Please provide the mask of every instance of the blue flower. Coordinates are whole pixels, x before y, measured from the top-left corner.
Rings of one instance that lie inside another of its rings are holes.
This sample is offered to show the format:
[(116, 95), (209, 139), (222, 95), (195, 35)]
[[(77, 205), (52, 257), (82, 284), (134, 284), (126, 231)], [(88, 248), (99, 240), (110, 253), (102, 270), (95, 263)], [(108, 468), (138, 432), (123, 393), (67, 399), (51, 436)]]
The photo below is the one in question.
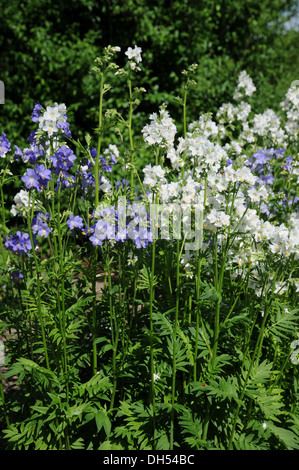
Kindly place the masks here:
[(92, 169), (92, 164), (88, 159), (86, 163), (87, 164), (81, 165), (81, 166), (78, 171), (79, 176), (80, 174), (81, 182), (81, 186), (82, 190), (89, 187), (90, 186), (94, 186), (95, 182), (94, 176), (93, 175), (91, 171)]
[(50, 233), (51, 233), (52, 229), (48, 226), (49, 214), (49, 213), (43, 214), (45, 213), (39, 213), (33, 218), (32, 222), (32, 226), (31, 226), (33, 233), (38, 235), (39, 236), (47, 238)]
[(13, 252), (15, 254), (21, 255), (26, 254), (29, 256), (28, 252), (32, 249), (32, 247), (29, 234), (27, 233), (23, 233), (17, 230), (16, 235), (11, 235), (6, 237), (5, 245), (6, 249)]
[(16, 161), (18, 161), (20, 157), (23, 162), (26, 163), (35, 164), (38, 159), (38, 158), (44, 154), (44, 151), (39, 148), (33, 144), (30, 149), (25, 149), (22, 151), (16, 144), (15, 147), (15, 157)]
[(52, 165), (58, 174), (60, 169), (66, 171), (72, 168), (76, 157), (74, 153), (71, 149), (64, 145), (60, 148), (60, 149), (55, 152), (54, 156), (51, 157)]
[(6, 134), (3, 132), (0, 138), (0, 155), (3, 159), (5, 157), (6, 153), (10, 151), (11, 145), (9, 141), (6, 137)]
[(34, 106), (33, 111), (31, 117), (31, 118), (33, 122), (37, 122), (39, 120), (40, 116), (40, 112), (42, 108), (42, 106), (38, 103), (37, 102)]
[(39, 192), (40, 188), (39, 177), (35, 170), (29, 168), (25, 174), (21, 177), (21, 180), (24, 182), (27, 189), (34, 188), (36, 188)]
[(51, 171), (45, 168), (45, 167), (42, 163), (41, 165), (37, 165), (36, 164), (35, 169), (27, 169), (27, 172), (20, 179), (24, 182), (27, 189), (34, 188), (35, 188), (39, 191), (40, 191), (46, 187), (47, 187), (48, 183), (51, 179)]
[(64, 117), (65, 121), (63, 122), (57, 122), (57, 128), (61, 128), (63, 132), (66, 136), (70, 138), (72, 137), (69, 127), (69, 123), (67, 121), (67, 116), (65, 115)]
[[(111, 152), (109, 152), (111, 161), (109, 163), (106, 157), (105, 159), (101, 154), (99, 157), (99, 161), (106, 172), (111, 173), (112, 169), (112, 165), (115, 165), (117, 162), (115, 155)], [(91, 156), (95, 159), (97, 156), (97, 150), (93, 147), (90, 152)]]
[(73, 167), (76, 157), (74, 153), (71, 149), (64, 145), (60, 149), (55, 152), (54, 156), (51, 156), (52, 165), (54, 173), (58, 175), (57, 185), (61, 184), (63, 186), (68, 187), (72, 187), (75, 181), (74, 177), (67, 172)]
[(83, 229), (83, 220), (81, 217), (77, 216), (75, 216), (71, 214), (67, 222), (68, 227), (72, 230), (75, 228)]
[(287, 171), (291, 171), (292, 169), (292, 163), (293, 159), (292, 156), (288, 156), (287, 158), (286, 156), (286, 162), (282, 167), (283, 169)]
[(22, 271), (17, 270), (15, 271), (14, 271), (10, 273), (11, 277), (11, 280), (14, 282), (18, 282), (25, 277), (23, 275), (21, 272)]
[(44, 164), (40, 164), (42, 165), (37, 165), (35, 166), (35, 170), (37, 174), (39, 177), (39, 181), (41, 185), (42, 189), (45, 185), (46, 187), (48, 183), (51, 179), (51, 170), (47, 169), (46, 169)]

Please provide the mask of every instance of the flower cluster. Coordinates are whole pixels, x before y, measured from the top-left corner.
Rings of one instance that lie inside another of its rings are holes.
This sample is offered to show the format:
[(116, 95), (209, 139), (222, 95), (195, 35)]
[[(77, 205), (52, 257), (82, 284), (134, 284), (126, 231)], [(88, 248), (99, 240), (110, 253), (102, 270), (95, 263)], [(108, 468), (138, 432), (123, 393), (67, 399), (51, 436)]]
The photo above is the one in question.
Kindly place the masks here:
[(131, 70), (140, 71), (141, 69), (136, 65), (139, 64), (142, 60), (141, 54), (142, 50), (141, 47), (139, 47), (135, 45), (133, 50), (132, 46), (131, 48), (130, 46), (125, 53), (127, 56), (129, 60), (129, 63)]
[(69, 228), (71, 231), (75, 228), (83, 229), (83, 220), (82, 218), (78, 216), (73, 216), (75, 215), (71, 214), (68, 219), (67, 224)]
[(247, 73), (246, 71), (242, 71), (239, 76), (237, 86), (234, 93), (233, 97), (236, 101), (237, 100), (244, 97), (244, 95), (250, 97), (251, 97), (256, 90), (256, 88), (251, 78)]
[(39, 236), (47, 238), (52, 231), (52, 230), (53, 229), (48, 226), (49, 217), (49, 213), (43, 214), (45, 213), (39, 213), (33, 218), (31, 227), (33, 233)]
[(282, 109), (286, 112), (287, 117), (287, 121), (285, 127), (287, 132), (290, 137), (293, 136), (294, 140), (297, 140), (298, 136), (299, 128), (298, 116), (299, 110), (299, 83), (296, 79), (291, 85), (286, 94), (285, 99), (281, 104)]
[(157, 113), (150, 114), (149, 118), (152, 123), (145, 125), (142, 131), (144, 140), (150, 145), (157, 144), (161, 147), (169, 148), (173, 144), (176, 133), (176, 127), (173, 121), (170, 117), (168, 112), (165, 108), (161, 108), (158, 116)]
[(8, 153), (10, 151), (11, 147), (11, 145), (8, 139), (7, 138), (5, 133), (3, 132), (1, 136), (0, 137), (0, 156), (3, 158), (5, 158), (7, 152)]
[(50, 170), (46, 168), (44, 164), (36, 164), (34, 169), (28, 168), (25, 174), (20, 179), (24, 182), (27, 189), (34, 188), (39, 192), (46, 188), (50, 180), (52, 179)]
[(59, 133), (59, 129), (66, 137), (72, 137), (69, 129), (69, 123), (67, 122), (66, 109), (65, 104), (58, 104), (56, 103), (52, 106), (48, 106), (44, 110), (39, 103), (35, 104), (31, 118), (33, 122), (38, 122), (40, 130), (47, 133), (48, 137), (52, 137), (54, 135)]
[(10, 213), (11, 212), (13, 216), (24, 216), (26, 213), (28, 209), (32, 207), (32, 202), (30, 202), (29, 193), (28, 191), (21, 189), (14, 197), (14, 205), (13, 203), (11, 209)]
[(99, 246), (103, 245), (104, 241), (109, 241), (112, 246), (118, 242), (123, 242), (131, 239), (137, 248), (146, 248), (153, 239), (151, 228), (151, 218), (144, 205), (135, 202), (133, 203), (126, 202), (126, 205), (119, 204), (118, 207), (103, 204), (99, 206), (93, 215), (95, 221), (92, 226), (83, 229), (83, 232), (87, 234), (90, 240), (94, 246)]
[(34, 143), (29, 147), (31, 148), (26, 148), (22, 151), (19, 147), (15, 145), (15, 158), (17, 162), (21, 157), (21, 160), (25, 163), (35, 164), (41, 156), (42, 157), (45, 153), (45, 152), (42, 146), (38, 146)]
[(51, 158), (52, 168), (53, 173), (58, 174), (57, 183), (57, 187), (61, 182), (61, 186), (71, 187), (74, 184), (75, 180), (74, 176), (69, 173), (72, 168), (76, 159), (74, 152), (68, 147), (66, 145), (62, 145), (55, 153)]
[[(177, 128), (164, 104), (158, 112), (149, 116), (149, 123), (142, 128), (143, 139), (150, 146), (155, 145), (159, 154), (164, 156), (155, 166), (149, 163), (142, 170), (143, 177), (142, 184), (146, 197), (142, 196), (144, 205), (132, 201), (123, 207), (110, 204), (113, 196), (125, 193), (128, 183), (125, 179), (114, 184), (110, 174), (114, 165), (120, 161), (117, 146), (110, 144), (100, 156), (94, 147), (87, 149), (85, 153), (88, 157), (75, 167), (76, 155), (66, 144), (52, 139), (50, 147), (49, 140), (59, 129), (67, 130), (66, 105), (49, 106), (45, 109), (36, 103), (31, 118), (45, 134), (46, 140), (37, 142), (33, 136), (31, 140), (31, 147), (22, 151), (16, 146), (15, 156), (31, 166), (21, 178), (27, 188), (41, 192), (53, 178), (57, 182), (56, 188), (72, 188), (77, 181), (82, 201), (94, 196), (95, 182), (95, 161), (99, 157), (99, 188), (108, 204), (95, 208), (86, 225), (82, 216), (71, 214), (67, 221), (67, 226), (74, 236), (77, 228), (95, 246), (101, 246), (106, 241), (112, 245), (131, 240), (137, 248), (146, 247), (152, 242), (158, 228), (166, 233), (171, 215), (174, 225), (182, 218), (183, 224), (188, 225), (190, 208), (201, 213), (200, 228), (203, 232), (201, 248), (205, 249), (213, 244), (220, 247), (229, 234), (237, 233), (231, 246), (230, 259), (232, 264), (241, 267), (250, 260), (253, 266), (260, 261), (264, 248), (274, 255), (298, 258), (298, 217), (286, 210), (283, 224), (280, 217), (286, 207), (294, 209), (299, 199), (290, 189), (275, 193), (277, 173), (283, 179), (299, 176), (294, 157), (287, 150), (288, 135), (293, 132), (291, 140), (295, 140), (296, 128), (283, 128), (283, 121), (271, 109), (255, 115), (246, 99), (254, 93), (255, 87), (247, 72), (241, 72), (234, 95), (237, 104), (224, 103), (214, 117), (211, 113), (200, 115), (198, 120), (189, 124), (184, 137), (176, 137)], [(52, 230), (49, 226), (49, 215), (44, 209), (36, 215), (32, 224), (33, 234), (46, 238)], [(13, 215), (25, 215), (30, 199), (27, 191), (22, 190), (15, 198), (11, 211)], [(290, 87), (283, 106), (288, 113), (298, 107), (297, 91)], [(164, 213), (153, 227), (148, 203), (164, 203)], [(134, 67), (141, 62), (141, 49), (136, 46), (127, 50), (126, 54)], [(192, 276), (192, 254), (184, 259), (184, 271)], [(236, 125), (233, 136), (227, 134), (226, 124)], [(273, 147), (259, 146), (256, 142), (273, 142)], [(10, 148), (3, 133), (2, 137), (3, 147)], [(194, 219), (189, 228), (188, 236), (195, 227)], [(16, 239), (12, 240), (7, 246), (16, 245)], [(289, 120), (295, 115), (288, 115)], [(165, 157), (166, 165), (162, 165)]]
[(27, 256), (31, 256), (29, 252), (32, 250), (32, 247), (29, 234), (27, 233), (23, 233), (17, 230), (16, 235), (12, 235), (12, 234), (6, 237), (5, 245), (6, 249), (7, 249), (17, 255), (22, 255), (27, 254)]

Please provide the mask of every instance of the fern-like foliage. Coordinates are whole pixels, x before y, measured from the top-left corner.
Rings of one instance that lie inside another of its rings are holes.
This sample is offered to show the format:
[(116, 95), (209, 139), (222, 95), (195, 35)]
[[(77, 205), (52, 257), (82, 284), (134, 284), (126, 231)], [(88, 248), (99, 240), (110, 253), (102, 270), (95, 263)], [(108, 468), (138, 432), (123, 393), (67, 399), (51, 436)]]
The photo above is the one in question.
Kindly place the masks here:
[(151, 406), (147, 407), (146, 408), (142, 402), (131, 403), (124, 401), (120, 403), (120, 404), (117, 416), (123, 418), (124, 424), (116, 427), (114, 431), (114, 438), (123, 440), (126, 444), (126, 448), (132, 450), (136, 449), (145, 450), (150, 450), (152, 447), (149, 438), (150, 433), (148, 432), (151, 427), (151, 424), (153, 416), (153, 410)]
[(292, 337), (293, 333), (298, 329), (299, 319), (299, 309), (295, 309), (291, 311), (289, 311), (281, 304), (277, 302), (276, 304), (275, 315), (271, 316), (271, 320), (266, 330), (266, 334), (272, 335), (277, 341), (281, 342)]

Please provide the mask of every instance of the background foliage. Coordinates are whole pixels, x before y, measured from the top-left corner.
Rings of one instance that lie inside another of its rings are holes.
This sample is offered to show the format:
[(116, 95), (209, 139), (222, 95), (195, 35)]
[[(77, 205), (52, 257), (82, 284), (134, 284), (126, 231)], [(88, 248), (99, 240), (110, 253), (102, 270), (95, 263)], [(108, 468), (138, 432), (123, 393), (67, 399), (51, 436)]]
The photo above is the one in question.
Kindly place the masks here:
[[(194, 0), (107, 0), (103, 1), (85, 0), (56, 1), (44, 0), (1, 0), (1, 21), (0, 44), (1, 79), (6, 86), (6, 104), (0, 107), (0, 127), (16, 145), (23, 146), (32, 127), (30, 113), (36, 101), (43, 103), (48, 100), (66, 103), (74, 137), (80, 137), (94, 125), (98, 94), (98, 85), (89, 71), (100, 50), (108, 44), (121, 46), (123, 50), (135, 44), (143, 48), (144, 69), (139, 77), (148, 92), (136, 120), (142, 127), (148, 113), (155, 111), (158, 103), (166, 102), (174, 118), (178, 112), (174, 98), (179, 89), (181, 71), (193, 62), (199, 63), (196, 77), (197, 87), (192, 94), (192, 101), (189, 105), (190, 118), (197, 119), (200, 113), (214, 111), (232, 95), (238, 73), (245, 68), (252, 77), (259, 91), (254, 98), (255, 109), (279, 106), (291, 82), (298, 78), (299, 55), (296, 46), (299, 39), (299, 31), (284, 29), (285, 20), (296, 10), (297, 0), (202, 1)], [(113, 92), (119, 108), (123, 107), (124, 86), (117, 82)]]

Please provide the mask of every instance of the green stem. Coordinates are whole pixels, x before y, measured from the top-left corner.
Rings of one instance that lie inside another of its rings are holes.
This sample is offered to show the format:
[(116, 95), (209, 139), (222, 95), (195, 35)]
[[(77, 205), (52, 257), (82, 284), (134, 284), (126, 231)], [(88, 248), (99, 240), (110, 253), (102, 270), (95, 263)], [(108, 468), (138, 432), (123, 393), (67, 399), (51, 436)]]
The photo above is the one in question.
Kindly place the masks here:
[(151, 396), (151, 400), (153, 408), (153, 431), (155, 432), (156, 409), (155, 398), (154, 370), (154, 357), (153, 336), (154, 334), (153, 329), (153, 307), (155, 292), (154, 285), (155, 267), (156, 245), (156, 238), (153, 239), (152, 256), (151, 272), (150, 281), (150, 364)]
[(99, 203), (99, 161), (101, 148), (102, 136), (102, 130), (103, 108), (103, 98), (104, 78), (104, 74), (105, 73), (101, 72), (100, 91), (99, 112), (99, 118), (98, 122), (99, 132), (97, 150), (97, 154), (95, 162), (95, 209), (98, 207)]
[(130, 78), (128, 83), (129, 85), (129, 122), (128, 126), (129, 132), (130, 147), (131, 153), (131, 162), (130, 179), (131, 185), (130, 183), (131, 189), (131, 197), (133, 200), (134, 196), (134, 146), (133, 142), (132, 125), (133, 108), (132, 93), (132, 87), (131, 80)]
[[(44, 327), (44, 323), (42, 314), (41, 301), (40, 273), (39, 269), (39, 265), (35, 250), (31, 225), (33, 215), (34, 205), (35, 200), (33, 198), (31, 215), (29, 210), (27, 220), (28, 225), (28, 229), (31, 243), (33, 256), (35, 265), (37, 285), (37, 305), (40, 324), (41, 329), (43, 346), (44, 350), (46, 365), (47, 368), (50, 372), (50, 366), (49, 362), (48, 351), (46, 341), (46, 336)], [(30, 194), (29, 196), (29, 208), (30, 206)]]
[[(231, 449), (234, 438), (235, 430), (240, 410), (243, 399), (245, 395), (247, 386), (254, 363), (258, 360), (260, 355), (264, 337), (266, 323), (270, 309), (270, 306), (273, 299), (273, 295), (271, 295), (269, 301), (268, 301), (266, 292), (265, 303), (265, 307), (263, 319), (259, 334), (257, 339), (250, 363), (250, 364), (243, 386), (239, 399), (238, 406), (237, 406), (232, 425), (232, 429), (230, 435), (228, 443), (228, 450)], [(272, 288), (273, 293), (274, 289), (277, 273), (276, 274), (273, 279)]]
[(195, 340), (194, 363), (194, 372), (193, 370), (194, 381), (198, 380), (197, 379), (197, 357), (198, 351), (199, 329), (199, 325), (200, 321), (202, 322), (201, 312), (200, 305), (200, 293), (201, 275), (201, 271), (202, 259), (200, 255), (200, 250), (202, 249), (203, 233), (203, 226), (204, 214), (207, 196), (207, 175), (205, 178), (204, 197), (203, 206), (203, 210), (200, 216), (199, 226), (197, 228), (200, 233), (200, 238), (197, 256), (198, 258), (198, 268), (196, 277), (195, 281), (196, 285), (196, 327)]
[(194, 368), (193, 373), (194, 381), (198, 380), (197, 379), (197, 359), (198, 351), (199, 329), (199, 325), (201, 316), (200, 301), (200, 285), (201, 281), (200, 277), (201, 265), (201, 257), (198, 261), (198, 269), (195, 282), (196, 282), (196, 328), (195, 339), (194, 360)]
[(0, 371), (0, 399), (2, 402), (3, 413), (5, 418), (6, 423), (9, 428), (10, 425), (10, 421), (8, 415), (6, 406), (4, 390), (2, 380), (2, 375)]
[[(187, 110), (187, 90), (186, 88), (184, 92), (183, 103), (183, 134), (185, 140), (187, 132), (187, 131), (186, 108)], [(182, 179), (184, 176), (185, 165), (186, 159), (186, 150), (184, 150), (183, 159), (184, 163), (182, 169)]]
[[(63, 356), (64, 372), (67, 376), (68, 370), (67, 350), (66, 337), (66, 328), (65, 305), (65, 297), (64, 274), (64, 259), (62, 243), (61, 221), (60, 210), (61, 184), (60, 182), (58, 191), (57, 212), (57, 222), (58, 236), (59, 258), (59, 272), (61, 291), (61, 309), (60, 316), (61, 328), (61, 332), (63, 344)], [(69, 398), (68, 379), (66, 382), (67, 402)]]
[[(98, 136), (97, 153), (94, 166), (95, 172), (94, 176), (95, 178), (95, 211), (99, 205), (99, 161), (101, 149), (102, 137), (103, 106), (104, 73), (101, 71), (100, 78), (100, 93), (99, 106), (98, 129), (99, 134)], [(97, 355), (96, 332), (96, 277), (97, 269), (96, 271), (97, 257), (97, 247), (95, 247), (93, 251), (93, 260), (92, 265), (93, 273), (92, 286), (93, 298), (92, 321), (92, 327), (93, 349), (93, 370), (94, 376), (97, 372)]]
[(111, 294), (112, 288), (111, 267), (110, 250), (108, 245), (106, 259), (106, 267), (108, 278), (108, 288), (109, 304), (110, 318), (111, 338), (113, 354), (112, 355), (112, 362), (113, 384), (112, 393), (109, 411), (113, 410), (117, 387), (117, 366), (116, 362), (118, 341), (119, 339), (119, 325), (116, 317), (113, 299)]
[[(216, 309), (214, 320), (214, 337), (213, 341), (212, 360), (212, 368), (214, 368), (217, 352), (219, 336), (220, 328), (220, 310), (222, 298), (222, 289), (223, 283), (226, 258), (227, 253), (228, 239), (227, 240), (226, 246), (224, 249), (221, 262), (220, 273), (218, 273), (218, 267), (217, 270), (217, 277), (215, 280), (215, 286), (217, 290), (218, 296), (217, 304)], [(217, 267), (217, 233), (215, 236), (215, 258), (216, 256), (215, 262)]]
[(180, 251), (180, 241), (181, 240), (177, 239), (177, 246), (176, 269), (176, 300), (175, 315), (173, 335), (173, 352), (172, 375), (172, 382), (171, 405), (171, 412), (170, 435), (170, 450), (173, 450), (174, 440), (174, 405), (175, 401), (176, 381), (176, 343), (177, 339), (178, 319), (180, 300), (180, 260), (183, 247), (185, 243), (183, 243)]
[(96, 275), (97, 268), (96, 270), (97, 262), (97, 246), (93, 247), (92, 264), (92, 269), (93, 273), (92, 282), (93, 303), (92, 314), (92, 325), (91, 330), (93, 342), (93, 374), (96, 375), (97, 371), (97, 348), (96, 339), (97, 335), (96, 320)]

